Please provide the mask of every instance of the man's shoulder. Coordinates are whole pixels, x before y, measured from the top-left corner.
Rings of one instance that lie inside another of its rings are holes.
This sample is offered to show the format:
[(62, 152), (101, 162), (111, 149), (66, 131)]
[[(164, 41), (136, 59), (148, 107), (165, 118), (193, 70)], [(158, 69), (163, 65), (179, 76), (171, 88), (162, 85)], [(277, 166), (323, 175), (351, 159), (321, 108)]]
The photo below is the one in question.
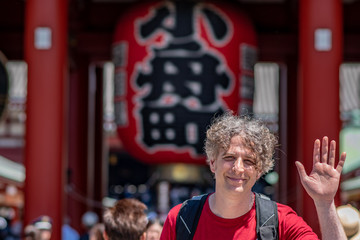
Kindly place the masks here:
[(209, 194), (205, 194), (201, 195), (198, 195), (186, 200), (183, 202), (172, 207), (168, 213), (168, 214), (167, 218), (171, 219), (171, 220), (176, 222), (176, 219), (180, 211), (187, 216), (192, 218), (195, 216), (191, 215), (195, 212), (200, 208), (201, 210), (208, 198)]
[(290, 207), (290, 206), (283, 204), (277, 203), (278, 207), (279, 223), (286, 223), (284, 224), (288, 227), (293, 226), (298, 226), (308, 228), (309, 231), (313, 231), (311, 229), (301, 216), (298, 215), (295, 210)]
[(168, 215), (173, 216), (175, 216), (175, 218), (178, 214), (182, 205), (182, 203), (181, 203), (179, 204), (178, 204), (171, 208), (168, 214)]
[(297, 214), (293, 208), (288, 205), (276, 202), (277, 203), (278, 213), (281, 214), (285, 215), (290, 214), (294, 214), (298, 215)]

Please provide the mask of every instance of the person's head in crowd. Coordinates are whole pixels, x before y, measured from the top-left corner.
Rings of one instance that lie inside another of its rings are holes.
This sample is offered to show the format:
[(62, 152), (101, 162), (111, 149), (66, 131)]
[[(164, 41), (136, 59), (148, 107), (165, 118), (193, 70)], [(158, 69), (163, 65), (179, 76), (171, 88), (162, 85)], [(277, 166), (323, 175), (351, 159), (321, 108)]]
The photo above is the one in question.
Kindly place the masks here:
[(105, 227), (103, 223), (99, 223), (95, 224), (90, 230), (89, 235), (89, 240), (104, 240), (104, 234), (103, 236), (105, 229)]
[(147, 207), (143, 203), (138, 200), (130, 198), (126, 198), (117, 201), (114, 206), (105, 210), (103, 218), (104, 222), (105, 228), (104, 236), (105, 240), (145, 240), (146, 236), (146, 228), (148, 221), (146, 213)]
[(39, 237), (39, 230), (32, 224), (27, 225), (24, 229), (24, 240), (37, 240)]
[(81, 220), (84, 227), (88, 230), (90, 230), (93, 226), (99, 222), (99, 218), (97, 214), (95, 212), (91, 211), (87, 211), (82, 215), (82, 219)]
[(32, 224), (39, 232), (39, 240), (47, 240), (51, 239), (52, 229), (52, 220), (49, 216), (43, 215), (33, 220)]
[(348, 205), (344, 205), (337, 207), (337, 213), (339, 217), (341, 223), (344, 229), (345, 233), (349, 240), (360, 240), (360, 214), (359, 210), (349, 204)]
[(8, 235), (9, 230), (7, 218), (6, 220), (4, 217), (0, 216), (0, 239), (2, 239), (6, 237), (6, 235)]
[(163, 229), (163, 224), (160, 220), (156, 218), (157, 219), (150, 219), (147, 225), (146, 232), (146, 240), (159, 240), (161, 235), (162, 227)]
[(0, 239), (5, 239), (8, 235), (13, 234), (12, 231), (12, 226), (11, 228), (12, 221), (15, 215), (15, 212), (13, 208), (6, 206), (4, 206), (0, 205)]

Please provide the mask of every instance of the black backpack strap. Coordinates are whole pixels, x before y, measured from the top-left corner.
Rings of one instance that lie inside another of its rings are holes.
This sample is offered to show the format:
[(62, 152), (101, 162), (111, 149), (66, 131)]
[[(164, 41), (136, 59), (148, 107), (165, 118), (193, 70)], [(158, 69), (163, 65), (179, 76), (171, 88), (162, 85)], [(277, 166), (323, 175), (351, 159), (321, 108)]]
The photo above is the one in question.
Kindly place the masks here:
[(278, 217), (277, 204), (266, 196), (255, 192), (256, 210), (256, 229), (257, 235), (259, 240), (279, 240), (278, 232), (278, 228), (279, 224), (278, 221)]
[(182, 205), (177, 216), (176, 225), (176, 240), (192, 240), (196, 230), (201, 213), (205, 202), (207, 198), (208, 194), (204, 194), (204, 195), (195, 196), (192, 198), (185, 201)]

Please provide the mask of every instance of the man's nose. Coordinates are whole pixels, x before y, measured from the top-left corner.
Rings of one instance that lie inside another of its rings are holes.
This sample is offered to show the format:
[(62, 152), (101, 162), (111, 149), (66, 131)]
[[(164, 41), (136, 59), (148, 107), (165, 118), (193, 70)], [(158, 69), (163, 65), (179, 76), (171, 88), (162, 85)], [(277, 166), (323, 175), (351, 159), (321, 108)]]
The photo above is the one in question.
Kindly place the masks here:
[(241, 159), (240, 157), (236, 159), (234, 163), (234, 170), (239, 171), (244, 171), (244, 163), (242, 159), (242, 157)]

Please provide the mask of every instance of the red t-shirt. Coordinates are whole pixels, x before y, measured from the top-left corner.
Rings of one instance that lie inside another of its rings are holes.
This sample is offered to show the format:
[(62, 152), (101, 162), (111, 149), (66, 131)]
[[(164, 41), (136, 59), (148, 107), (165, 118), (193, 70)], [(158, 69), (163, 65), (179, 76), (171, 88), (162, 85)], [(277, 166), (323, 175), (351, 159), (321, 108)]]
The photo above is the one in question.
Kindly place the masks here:
[[(250, 211), (244, 215), (233, 219), (225, 219), (215, 215), (210, 209), (208, 200), (207, 198), (194, 236), (194, 240), (225, 240), (229, 239), (244, 240), (253, 240), (257, 239), (256, 232), (256, 216), (255, 203)], [(302, 218), (297, 215), (290, 207), (278, 203), (279, 235), (279, 239), (290, 240), (294, 239), (309, 240), (319, 239), (309, 226), (305, 222)], [(160, 240), (176, 240), (176, 218), (182, 204), (180, 204), (171, 209), (164, 224)]]

